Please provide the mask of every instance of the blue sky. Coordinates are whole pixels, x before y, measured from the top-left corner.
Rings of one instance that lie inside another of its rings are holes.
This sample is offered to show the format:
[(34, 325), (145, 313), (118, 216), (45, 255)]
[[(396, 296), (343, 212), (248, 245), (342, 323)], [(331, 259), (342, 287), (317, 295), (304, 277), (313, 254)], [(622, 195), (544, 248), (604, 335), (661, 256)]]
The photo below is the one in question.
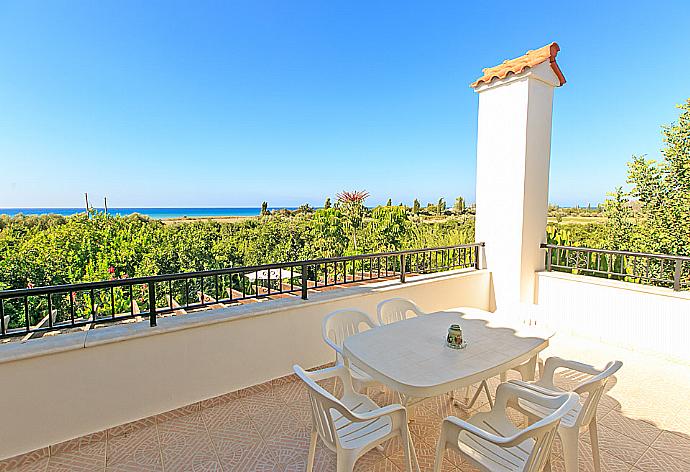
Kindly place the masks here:
[(550, 201), (564, 205), (602, 202), (606, 192), (625, 182), (625, 164), (633, 153), (657, 156), (661, 146), (660, 125), (678, 117), (674, 105), (690, 97), (690, 27), (690, 2), (432, 2), (320, 1), (117, 2), (4, 0), (0, 5), (0, 207), (42, 207), (81, 206), (84, 191), (99, 202), (107, 194), (110, 206), (257, 206), (265, 199), (273, 206), (319, 203), (343, 189), (368, 189), (371, 205), (391, 198), (409, 203), (416, 197), (424, 202), (461, 195), (474, 199), (477, 96), (468, 86), (485, 68), (556, 40), (562, 48), (558, 60), (569, 83), (555, 92)]

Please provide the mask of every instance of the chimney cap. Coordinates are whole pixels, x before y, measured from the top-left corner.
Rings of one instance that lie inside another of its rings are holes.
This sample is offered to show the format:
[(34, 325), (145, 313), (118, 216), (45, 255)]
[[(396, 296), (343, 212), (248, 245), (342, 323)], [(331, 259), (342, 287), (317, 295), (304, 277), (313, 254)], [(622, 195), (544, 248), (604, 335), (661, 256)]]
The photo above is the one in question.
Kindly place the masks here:
[(527, 69), (534, 67), (548, 60), (554, 73), (556, 74), (561, 86), (566, 82), (565, 78), (556, 62), (556, 56), (560, 48), (555, 41), (538, 49), (529, 51), (523, 56), (505, 61), (500, 65), (483, 69), (484, 75), (469, 85), (473, 88), (475, 88), (481, 85), (488, 84), (495, 79), (503, 79), (512, 74), (517, 74), (521, 73)]

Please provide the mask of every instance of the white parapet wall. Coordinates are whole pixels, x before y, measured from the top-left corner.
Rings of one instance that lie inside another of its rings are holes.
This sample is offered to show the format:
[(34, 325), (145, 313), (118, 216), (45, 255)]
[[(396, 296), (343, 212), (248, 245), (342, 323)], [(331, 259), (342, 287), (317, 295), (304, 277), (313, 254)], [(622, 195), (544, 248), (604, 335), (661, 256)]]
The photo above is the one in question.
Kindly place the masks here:
[(407, 283), (381, 282), (322, 293), (310, 293), (310, 300), (283, 299), (160, 319), (156, 329), (144, 323), (122, 325), (34, 340), (25, 344), (13, 343), (0, 346), (0, 459), (6, 458), (167, 411), (290, 374), (294, 363), (309, 368), (334, 361), (334, 353), (321, 339), (321, 320), (328, 312), (344, 308), (359, 308), (374, 317), (377, 304), (386, 298), (401, 297), (412, 299), (425, 311), (437, 311), (459, 306), (470, 306), (488, 310), (491, 305), (491, 274), (485, 270), (469, 270), (410, 277)]
[(563, 333), (571, 333), (634, 350), (657, 355), (685, 363), (690, 363), (690, 292), (675, 292), (670, 289), (558, 272), (538, 272), (537, 277), (538, 303), (539, 309), (535, 311), (535, 321), (545, 323)]

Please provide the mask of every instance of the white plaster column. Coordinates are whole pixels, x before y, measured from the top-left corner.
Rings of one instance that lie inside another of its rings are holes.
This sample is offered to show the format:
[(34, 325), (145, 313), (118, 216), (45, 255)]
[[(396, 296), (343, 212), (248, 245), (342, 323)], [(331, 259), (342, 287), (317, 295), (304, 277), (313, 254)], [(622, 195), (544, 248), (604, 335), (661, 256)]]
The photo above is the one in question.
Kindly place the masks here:
[[(485, 69), (485, 76), (472, 85), (479, 96), (476, 201), (476, 240), (485, 242), (486, 267), (492, 272), (497, 309), (516, 303), (534, 303), (536, 271), (544, 269), (544, 253), (538, 246), (544, 241), (548, 207), (548, 191), (553, 91), (565, 81), (554, 59), (559, 47), (553, 43), (555, 51), (540, 63), (525, 67), (524, 63), (530, 54), (491, 69)], [(511, 65), (516, 60), (519, 66)]]

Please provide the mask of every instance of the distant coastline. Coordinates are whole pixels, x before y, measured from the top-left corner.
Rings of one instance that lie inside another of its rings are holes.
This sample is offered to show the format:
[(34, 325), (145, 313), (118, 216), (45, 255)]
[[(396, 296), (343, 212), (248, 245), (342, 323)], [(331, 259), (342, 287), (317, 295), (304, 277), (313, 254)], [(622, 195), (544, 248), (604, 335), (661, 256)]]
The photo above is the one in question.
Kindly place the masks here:
[[(118, 214), (124, 216), (131, 215), (136, 213), (147, 216), (153, 219), (170, 220), (193, 219), (202, 219), (232, 217), (251, 217), (260, 215), (261, 208), (257, 207), (239, 207), (217, 208), (214, 207), (210, 208), (109, 208), (108, 212), (113, 215)], [(56, 214), (64, 216), (69, 216), (85, 212), (84, 208), (0, 208), (0, 215), (4, 214), (11, 216), (19, 214), (29, 215)], [(288, 210), (295, 210), (291, 206)], [(268, 208), (271, 210), (280, 208)]]

